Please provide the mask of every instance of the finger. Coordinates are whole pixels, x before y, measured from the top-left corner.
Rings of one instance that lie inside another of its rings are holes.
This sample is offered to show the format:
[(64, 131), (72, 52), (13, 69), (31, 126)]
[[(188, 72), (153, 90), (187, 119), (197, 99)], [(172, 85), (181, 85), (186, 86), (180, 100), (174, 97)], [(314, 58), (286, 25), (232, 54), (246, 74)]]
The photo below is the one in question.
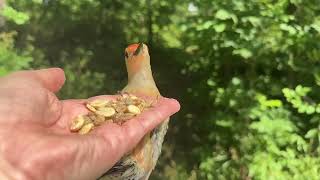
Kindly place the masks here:
[(11, 88), (31, 88), (29, 87), (35, 88), (42, 87), (53, 92), (57, 92), (63, 85), (65, 81), (65, 76), (63, 70), (59, 68), (50, 68), (48, 69), (37, 70), (19, 71), (15, 72), (11, 74), (0, 79), (2, 87)]
[(64, 72), (62, 69), (58, 68), (48, 68), (50, 69), (34, 70), (18, 71), (10, 74), (1, 78), (0, 77), (1, 86), (4, 88), (31, 88), (29, 87), (37, 88), (40, 86), (53, 92), (57, 92), (63, 85), (65, 81), (65, 77)]
[(31, 71), (45, 88), (53, 92), (56, 92), (60, 90), (63, 85), (65, 81), (65, 75), (63, 70), (59, 68), (51, 68), (47, 69), (44, 69)]
[(129, 150), (136, 146), (137, 143), (142, 139), (145, 134), (149, 132), (155, 128), (170, 116), (179, 111), (180, 109), (180, 105), (177, 100), (174, 99), (162, 98), (161, 99), (157, 105), (153, 108), (151, 110), (147, 111), (140, 116), (125, 123), (122, 127), (123, 131), (127, 134), (126, 138), (130, 139), (130, 143), (125, 144), (127, 145), (126, 149)]
[(101, 169), (101, 173), (107, 169), (111, 167), (126, 153), (135, 147), (145, 134), (149, 132), (170, 116), (177, 112), (179, 110), (180, 106), (176, 100), (164, 98), (161, 98), (160, 102), (152, 109), (145, 112), (139, 116), (129, 121), (122, 125), (118, 125), (113, 123), (108, 123), (100, 127), (93, 131), (94, 132), (90, 135), (86, 137), (89, 138), (93, 145), (89, 151), (96, 153), (92, 156), (95, 159), (91, 159), (92, 163), (96, 165), (95, 167)]

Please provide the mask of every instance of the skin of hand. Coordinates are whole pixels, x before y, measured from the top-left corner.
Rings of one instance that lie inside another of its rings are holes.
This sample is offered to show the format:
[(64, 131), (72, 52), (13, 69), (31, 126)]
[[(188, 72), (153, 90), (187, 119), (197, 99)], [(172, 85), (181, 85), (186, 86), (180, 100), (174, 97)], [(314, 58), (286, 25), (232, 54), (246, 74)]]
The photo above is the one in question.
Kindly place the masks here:
[[(8, 179), (23, 180), (92, 180), (99, 177), (110, 168), (125, 154), (134, 148), (144, 135), (149, 132), (162, 122), (163, 120), (177, 112), (180, 108), (179, 104), (175, 99), (161, 98), (155, 107), (128, 121), (121, 126), (113, 123), (107, 123), (95, 129), (87, 135), (79, 135), (69, 131), (70, 121), (79, 114), (86, 114), (88, 111), (84, 105), (85, 100), (59, 100), (54, 93), (58, 91), (63, 86), (65, 79), (63, 70), (56, 68), (39, 70), (16, 72), (4, 77), (0, 78), (0, 180)], [(105, 95), (98, 98), (113, 99), (117, 96), (109, 96)]]

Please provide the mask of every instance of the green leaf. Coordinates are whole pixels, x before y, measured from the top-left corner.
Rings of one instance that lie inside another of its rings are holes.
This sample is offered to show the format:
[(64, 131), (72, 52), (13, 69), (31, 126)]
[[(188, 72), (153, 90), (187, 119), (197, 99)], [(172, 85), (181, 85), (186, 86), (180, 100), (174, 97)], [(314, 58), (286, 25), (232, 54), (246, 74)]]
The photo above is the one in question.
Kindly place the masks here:
[(310, 105), (310, 106), (307, 107), (306, 112), (307, 114), (311, 114), (315, 113), (316, 109), (315, 107)]
[(301, 86), (303, 85), (298, 85), (295, 89), (296, 93), (300, 96), (306, 96), (309, 91), (310, 93), (311, 89), (312, 88), (306, 87)]
[(310, 130), (309, 130), (305, 136), (305, 138), (312, 139), (310, 138), (315, 138), (317, 135), (319, 131), (319, 130), (315, 128)]
[(320, 105), (319, 103), (316, 107), (316, 112), (319, 113), (320, 113)]
[(244, 21), (246, 21), (250, 22), (253, 26), (257, 26), (261, 25), (261, 19), (257, 17), (253, 16), (249, 16), (245, 18), (244, 17)]
[(214, 25), (213, 28), (214, 28), (216, 32), (220, 33), (224, 31), (226, 29), (226, 25), (224, 24), (216, 24), (218, 25)]
[(231, 14), (227, 11), (223, 9), (219, 9), (215, 15), (216, 18), (221, 20), (225, 20), (231, 18)]
[(9, 20), (11, 20), (15, 22), (15, 23), (19, 25), (24, 24), (29, 20), (29, 16), (26, 13), (20, 12), (16, 10), (9, 6), (4, 6), (3, 10), (2, 10), (1, 14)]
[(320, 20), (318, 17), (311, 25), (312, 28), (316, 30), (316, 31), (320, 33)]
[(232, 121), (224, 120), (218, 120), (215, 122), (217, 126), (226, 127), (232, 127), (233, 123)]
[(208, 29), (209, 28), (214, 24), (213, 21), (207, 21), (202, 25), (203, 29)]
[(286, 24), (280, 24), (280, 29), (281, 29), (285, 31), (289, 32), (289, 34), (293, 35), (297, 33), (297, 30), (293, 27)]
[(233, 85), (237, 85), (236, 86), (240, 84), (241, 83), (241, 79), (240, 79), (237, 77), (233, 77), (231, 81)]
[(238, 49), (233, 51), (233, 54), (239, 55), (246, 59), (250, 58), (250, 56), (251, 58), (253, 54), (252, 53), (249, 49), (243, 48), (242, 49)]
[(44, 1), (42, 0), (33, 0), (31, 1), (37, 4), (40, 4)]
[(216, 85), (216, 84), (212, 79), (208, 79), (207, 81), (207, 85), (212, 87)]
[(265, 106), (270, 107), (281, 107), (282, 106), (282, 102), (279, 100), (269, 100), (265, 102)]

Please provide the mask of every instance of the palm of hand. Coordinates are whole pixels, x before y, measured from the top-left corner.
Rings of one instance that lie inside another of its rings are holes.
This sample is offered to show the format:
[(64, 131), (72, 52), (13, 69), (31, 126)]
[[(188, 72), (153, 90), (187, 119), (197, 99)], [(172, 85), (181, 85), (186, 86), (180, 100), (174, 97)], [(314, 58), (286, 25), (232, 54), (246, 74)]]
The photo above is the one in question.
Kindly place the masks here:
[[(63, 72), (59, 69), (51, 69), (44, 71), (40, 71), (17, 73), (6, 78), (0, 79), (3, 88), (0, 89), (1, 99), (0, 110), (0, 126), (6, 128), (0, 128), (0, 142), (5, 142), (0, 145), (0, 156), (4, 157), (6, 167), (15, 171), (14, 175), (10, 174), (12, 178), (21, 177), (28, 179), (94, 179), (98, 177), (115, 164), (121, 157), (124, 154), (133, 148), (145, 134), (158, 125), (163, 119), (172, 114), (179, 108), (177, 102), (163, 98), (156, 107), (136, 118), (127, 122), (121, 126), (112, 123), (106, 124), (96, 129), (91, 133), (84, 136), (70, 133), (69, 128), (69, 123), (76, 115), (88, 113), (83, 104), (84, 100), (69, 100), (59, 101), (54, 92), (58, 91), (64, 82)], [(116, 97), (115, 96), (103, 96), (102, 98), (111, 99)]]

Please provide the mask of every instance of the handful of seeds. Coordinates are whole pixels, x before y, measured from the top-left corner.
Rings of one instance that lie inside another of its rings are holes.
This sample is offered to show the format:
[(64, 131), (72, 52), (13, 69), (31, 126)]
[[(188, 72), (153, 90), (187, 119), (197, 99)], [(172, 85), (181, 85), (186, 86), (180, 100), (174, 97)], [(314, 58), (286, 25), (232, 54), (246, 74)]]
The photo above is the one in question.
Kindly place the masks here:
[(121, 125), (126, 121), (136, 116), (146, 109), (151, 107), (152, 103), (147, 103), (145, 100), (129, 94), (123, 94), (115, 100), (97, 99), (86, 103), (86, 107), (90, 112), (86, 115), (78, 115), (71, 123), (70, 127), (70, 131), (74, 132), (78, 132), (80, 134), (86, 134), (96, 127), (101, 125), (106, 122), (111, 122), (116, 123)]

